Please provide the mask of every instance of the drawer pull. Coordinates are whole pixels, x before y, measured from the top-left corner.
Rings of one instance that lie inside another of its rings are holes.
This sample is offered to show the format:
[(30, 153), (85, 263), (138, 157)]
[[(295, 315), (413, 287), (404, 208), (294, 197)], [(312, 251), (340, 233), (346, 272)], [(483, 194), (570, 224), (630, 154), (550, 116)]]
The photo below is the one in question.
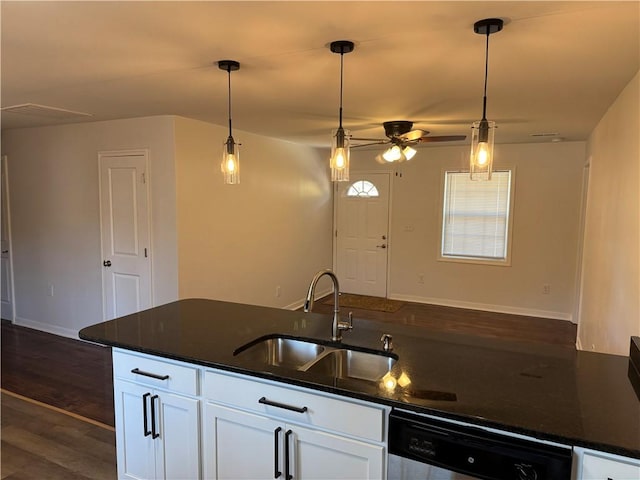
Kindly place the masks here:
[(139, 368), (135, 368), (131, 370), (131, 373), (148, 377), (160, 380), (165, 380), (169, 379), (169, 375), (159, 375), (152, 373), (147, 372), (137, 369)]
[(285, 404), (268, 400), (266, 397), (262, 397), (257, 401), (261, 404), (263, 404), (292, 411), (299, 413), (304, 413), (308, 411), (308, 409), (306, 406), (302, 407), (298, 407)]

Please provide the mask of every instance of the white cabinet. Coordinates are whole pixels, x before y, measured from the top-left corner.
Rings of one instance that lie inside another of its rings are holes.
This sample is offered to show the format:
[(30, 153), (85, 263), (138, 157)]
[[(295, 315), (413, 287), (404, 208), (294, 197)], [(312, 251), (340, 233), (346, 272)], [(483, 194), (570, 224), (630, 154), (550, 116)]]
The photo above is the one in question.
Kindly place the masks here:
[(383, 480), (386, 476), (384, 437), (386, 411), (384, 407), (363, 402), (348, 401), (332, 396), (317, 394), (304, 390), (246, 378), (212, 372), (205, 372), (204, 395), (207, 401), (205, 413), (204, 444), (205, 478), (219, 480), (269, 478), (285, 480), (376, 479)]
[(579, 469), (579, 474), (577, 478), (580, 480), (640, 480), (640, 460), (605, 453), (586, 449), (580, 449), (576, 448), (575, 450), (578, 457)]
[(155, 479), (196, 480), (200, 478), (200, 400), (193, 396), (197, 391), (197, 369), (184, 365), (114, 350), (114, 394), (118, 475), (119, 479)]

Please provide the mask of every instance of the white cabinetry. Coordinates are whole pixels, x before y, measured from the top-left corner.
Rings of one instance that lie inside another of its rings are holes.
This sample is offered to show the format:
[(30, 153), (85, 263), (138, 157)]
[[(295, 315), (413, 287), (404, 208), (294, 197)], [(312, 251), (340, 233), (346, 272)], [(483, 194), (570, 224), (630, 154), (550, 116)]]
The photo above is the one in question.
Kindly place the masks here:
[(198, 392), (198, 369), (189, 365), (113, 350), (114, 377), (114, 394), (118, 475), (119, 479), (155, 479), (196, 480), (200, 478), (200, 425), (199, 399), (195, 397)]
[(385, 451), (386, 407), (362, 402), (344, 400), (333, 396), (313, 393), (306, 390), (229, 374), (205, 372), (204, 395), (207, 402), (205, 414), (204, 443), (205, 478), (217, 480), (271, 478), (284, 480), (381, 479), (386, 478)]
[(581, 448), (576, 448), (575, 450), (579, 460), (578, 462), (580, 466), (578, 480), (640, 480), (640, 460), (605, 453)]

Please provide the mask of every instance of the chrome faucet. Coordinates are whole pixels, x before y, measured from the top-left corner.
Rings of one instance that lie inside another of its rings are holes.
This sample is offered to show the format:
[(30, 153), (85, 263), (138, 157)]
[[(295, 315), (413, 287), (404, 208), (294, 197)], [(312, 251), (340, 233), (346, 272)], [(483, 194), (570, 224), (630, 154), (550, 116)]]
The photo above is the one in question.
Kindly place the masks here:
[(337, 278), (333, 271), (329, 269), (318, 271), (313, 278), (309, 287), (303, 310), (306, 312), (310, 312), (314, 303), (314, 297), (316, 285), (320, 278), (325, 275), (329, 276), (333, 282), (334, 304), (334, 309), (332, 327), (332, 341), (342, 341), (342, 332), (350, 330), (353, 328), (351, 314), (349, 317), (350, 321), (348, 322), (341, 321), (339, 317), (339, 283)]

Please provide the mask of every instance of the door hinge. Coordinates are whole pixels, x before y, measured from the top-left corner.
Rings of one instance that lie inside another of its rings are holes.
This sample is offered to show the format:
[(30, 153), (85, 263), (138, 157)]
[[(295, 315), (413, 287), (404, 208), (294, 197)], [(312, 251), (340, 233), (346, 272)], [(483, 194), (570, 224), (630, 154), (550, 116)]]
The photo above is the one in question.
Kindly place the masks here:
[(336, 228), (335, 233), (335, 234), (336, 239), (338, 235), (338, 231)]
[(147, 258), (148, 256), (147, 248), (145, 246), (144, 251), (144, 257)]
[(141, 177), (143, 185), (144, 184), (146, 184), (146, 176), (145, 172), (142, 172)]

